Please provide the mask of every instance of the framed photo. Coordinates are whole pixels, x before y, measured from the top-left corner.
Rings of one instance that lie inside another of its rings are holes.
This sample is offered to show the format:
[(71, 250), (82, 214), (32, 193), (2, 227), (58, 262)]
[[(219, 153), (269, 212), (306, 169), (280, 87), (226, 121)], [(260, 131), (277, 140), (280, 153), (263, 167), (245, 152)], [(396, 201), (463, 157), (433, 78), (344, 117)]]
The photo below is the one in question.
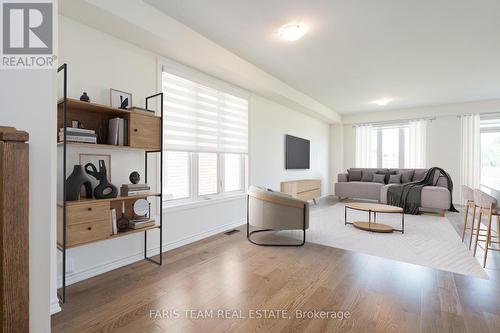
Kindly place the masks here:
[(110, 88), (110, 103), (111, 107), (116, 108), (124, 109), (128, 109), (132, 107), (132, 94), (114, 89)]
[[(84, 168), (87, 163), (91, 163), (95, 165), (98, 172), (99, 170), (99, 160), (104, 160), (106, 168), (106, 175), (109, 182), (111, 182), (111, 155), (105, 154), (84, 154), (80, 153), (79, 156), (79, 161), (80, 165)], [(94, 177), (89, 175), (90, 180), (91, 178), (92, 187), (95, 188), (99, 182)]]

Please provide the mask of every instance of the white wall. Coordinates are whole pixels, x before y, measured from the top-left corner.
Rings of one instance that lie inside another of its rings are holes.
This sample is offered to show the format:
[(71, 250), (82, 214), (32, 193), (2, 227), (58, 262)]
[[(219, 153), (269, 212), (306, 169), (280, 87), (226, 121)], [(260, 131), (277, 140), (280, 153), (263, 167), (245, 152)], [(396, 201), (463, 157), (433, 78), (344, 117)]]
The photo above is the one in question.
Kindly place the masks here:
[(470, 113), (479, 113), (498, 112), (500, 109), (500, 100), (492, 100), (490, 101), (484, 101), (407, 109), (349, 115), (343, 117), (344, 127), (344, 142), (343, 163), (344, 170), (354, 166), (355, 160), (355, 130), (351, 124), (360, 123), (375, 122), (408, 119), (423, 117), (435, 118), (429, 124), (427, 130), (427, 167), (437, 166), (441, 167), (450, 174), (454, 183), (453, 199), (455, 203), (459, 203), (461, 185), (460, 176), (460, 119), (458, 115)]
[[(250, 102), (250, 183), (253, 185), (269, 187), (275, 190), (280, 190), (280, 181), (288, 180), (314, 178), (322, 179), (322, 192), (324, 196), (328, 193), (329, 173), (328, 169), (329, 157), (329, 125), (321, 121), (291, 110), (278, 104), (254, 95)], [(285, 170), (285, 133), (311, 140), (310, 170)]]
[[(324, 194), (328, 191), (329, 124), (290, 109), (260, 96), (252, 95), (250, 103), (250, 162), (249, 171), (251, 183), (279, 189), (280, 180), (303, 178), (322, 178), (324, 185)], [(159, 74), (158, 70), (159, 56), (143, 49), (60, 15), (59, 41), (60, 46), (59, 61), (69, 63), (69, 97), (78, 98), (84, 90), (88, 93), (93, 102), (109, 104), (109, 87), (133, 93), (133, 104), (141, 106), (145, 97), (158, 91)], [(166, 210), (164, 216), (164, 251), (235, 227), (245, 222), (245, 200), (243, 196), (215, 202), (202, 202), (193, 207), (179, 207)], [(71, 271), (67, 276), (69, 284), (132, 262), (142, 259), (143, 241), (142, 233), (84, 246), (69, 250), (68, 257)], [(112, 154), (112, 181), (116, 186), (128, 182), (128, 174), (136, 169), (143, 174), (142, 153), (98, 149), (70, 150), (69, 155), (68, 172), (78, 160), (78, 154), (90, 152)], [(285, 171), (284, 166), (284, 137), (286, 133), (311, 139), (311, 169), (306, 171)], [(152, 231), (149, 246), (155, 254), (158, 250), (157, 234)]]
[(50, 269), (51, 247), (54, 241), (55, 202), (55, 126), (56, 122), (55, 113), (55, 72), (51, 70), (0, 70), (0, 126), (12, 126), (28, 132), (30, 136), (29, 145), (29, 254), (30, 332), (50, 332)]

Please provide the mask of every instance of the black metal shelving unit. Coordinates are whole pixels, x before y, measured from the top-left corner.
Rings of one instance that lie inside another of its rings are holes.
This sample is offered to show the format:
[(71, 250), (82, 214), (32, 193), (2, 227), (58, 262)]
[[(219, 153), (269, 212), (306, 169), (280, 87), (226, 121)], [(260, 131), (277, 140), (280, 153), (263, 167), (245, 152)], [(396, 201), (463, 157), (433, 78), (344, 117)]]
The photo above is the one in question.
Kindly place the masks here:
[[(163, 92), (145, 97), (145, 108), (148, 109), (149, 101), (155, 98), (160, 98), (160, 150), (151, 150), (145, 149), (144, 159), (145, 177), (145, 184), (148, 180), (148, 160), (149, 154), (156, 153), (160, 155), (160, 170), (159, 174), (160, 178), (159, 188), (159, 193), (153, 196), (159, 199), (159, 228), (144, 230), (144, 259), (161, 266), (163, 262), (162, 258), (163, 240), (163, 166)], [(63, 98), (61, 103), (63, 106), (63, 134), (64, 138), (63, 145), (63, 162), (62, 209), (63, 215), (62, 246), (57, 246), (58, 250), (62, 252), (62, 286), (58, 289), (57, 294), (60, 301), (64, 304), (66, 300), (66, 273), (67, 229), (67, 212), (66, 189), (66, 184), (67, 174), (66, 170), (67, 162), (67, 133), (66, 129), (67, 119), (67, 104), (68, 98), (67, 94), (68, 68), (66, 63), (58, 68), (57, 73), (63, 72)], [(160, 242), (159, 249), (159, 261), (147, 256), (147, 240), (148, 230), (159, 229), (159, 238)]]

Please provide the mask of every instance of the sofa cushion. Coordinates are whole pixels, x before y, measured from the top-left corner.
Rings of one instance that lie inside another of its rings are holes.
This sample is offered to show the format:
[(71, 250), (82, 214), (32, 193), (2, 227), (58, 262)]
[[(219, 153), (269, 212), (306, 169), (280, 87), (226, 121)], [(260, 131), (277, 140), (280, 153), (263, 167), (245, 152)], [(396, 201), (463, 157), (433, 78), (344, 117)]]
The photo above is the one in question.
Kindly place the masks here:
[[(423, 186), (421, 194), (421, 207), (424, 208), (434, 209), (445, 210), (449, 209), (451, 200), (450, 193), (446, 188), (438, 186)], [(380, 203), (387, 204), (387, 192), (389, 187), (395, 184), (387, 184), (389, 185), (382, 186), (380, 192)]]
[(397, 171), (393, 170), (386, 170), (384, 171), (379, 171), (375, 172), (378, 174), (382, 174), (385, 175), (385, 179), (384, 180), (386, 185), (389, 181), (390, 175), (398, 174), (397, 173)]
[(400, 184), (401, 182), (401, 174), (397, 174), (393, 175), (390, 175), (389, 182), (387, 183), (392, 184)]
[(422, 190), (421, 197), (421, 207), (427, 208), (438, 209), (449, 209), (450, 205), (451, 197), (449, 190), (447, 188), (439, 186), (424, 186)]
[(343, 197), (365, 199), (376, 200), (378, 201), (380, 197), (380, 188), (385, 185), (379, 183), (354, 181), (355, 182), (346, 182), (336, 183), (334, 186), (334, 192), (336, 196)]
[(373, 179), (372, 181), (376, 183), (384, 184), (385, 186), (385, 174), (375, 174), (373, 175)]
[(361, 181), (364, 182), (372, 182), (373, 180), (373, 172), (369, 171), (362, 171), (362, 176)]
[(362, 172), (363, 171), (359, 170), (348, 169), (348, 180), (349, 182), (354, 181), (361, 181), (362, 176)]
[(414, 172), (414, 170), (408, 170), (406, 171), (402, 171), (400, 172), (401, 176), (401, 182), (403, 183), (407, 183), (411, 181), (412, 181)]
[(413, 181), (418, 181), (423, 180), (427, 172), (427, 170), (426, 170), (419, 169), (415, 170), (413, 177)]

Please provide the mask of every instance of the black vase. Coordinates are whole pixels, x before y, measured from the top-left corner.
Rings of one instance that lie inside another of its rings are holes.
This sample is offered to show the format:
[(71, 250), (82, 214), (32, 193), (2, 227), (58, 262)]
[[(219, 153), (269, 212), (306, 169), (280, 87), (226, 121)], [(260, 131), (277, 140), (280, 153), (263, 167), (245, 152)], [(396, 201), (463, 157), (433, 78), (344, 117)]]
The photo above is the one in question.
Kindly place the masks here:
[(66, 201), (73, 201), (80, 199), (81, 186), (85, 186), (86, 198), (92, 198), (92, 189), (91, 180), (81, 165), (75, 165), (73, 171), (66, 181)]
[(82, 92), (84, 93), (80, 96), (80, 101), (89, 102), (90, 102), (90, 98), (86, 92)]

